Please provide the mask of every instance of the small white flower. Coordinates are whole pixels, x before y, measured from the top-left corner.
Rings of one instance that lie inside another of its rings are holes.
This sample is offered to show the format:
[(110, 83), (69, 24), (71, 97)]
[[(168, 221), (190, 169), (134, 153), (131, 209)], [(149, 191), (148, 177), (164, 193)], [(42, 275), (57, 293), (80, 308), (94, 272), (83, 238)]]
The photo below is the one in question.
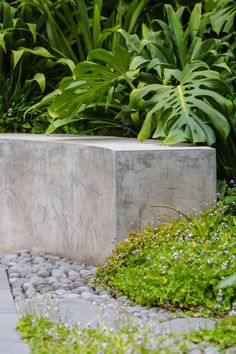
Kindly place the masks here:
[(215, 306), (214, 304), (214, 309), (220, 309), (221, 307), (221, 305), (220, 304), (216, 304)]
[(224, 262), (221, 266), (222, 271), (223, 270), (227, 269), (228, 266), (228, 262)]
[(179, 255), (176, 251), (175, 254), (174, 252), (172, 256), (175, 260), (179, 259)]

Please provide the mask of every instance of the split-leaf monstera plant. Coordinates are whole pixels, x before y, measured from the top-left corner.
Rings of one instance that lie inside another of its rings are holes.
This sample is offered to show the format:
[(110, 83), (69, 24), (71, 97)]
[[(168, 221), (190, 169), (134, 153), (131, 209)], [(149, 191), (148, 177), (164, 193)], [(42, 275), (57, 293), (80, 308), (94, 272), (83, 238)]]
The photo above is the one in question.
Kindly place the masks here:
[[(202, 16), (202, 5), (197, 3), (190, 16), (185, 7), (180, 7), (175, 11), (171, 5), (165, 5), (166, 22), (158, 20), (153, 22), (153, 31), (143, 26), (142, 38), (129, 34), (123, 30), (119, 30), (126, 42), (126, 47), (114, 46), (113, 52), (103, 49), (95, 49), (89, 53), (88, 60), (77, 64), (73, 72), (73, 76), (63, 79), (57, 90), (42, 100), (37, 106), (48, 105), (48, 114), (51, 124), (47, 132), (51, 133), (60, 126), (78, 120), (85, 120), (93, 110), (95, 116), (98, 109), (103, 111), (104, 120), (112, 114), (114, 119), (120, 120), (128, 117), (131, 125), (136, 126), (139, 131), (138, 137), (141, 141), (147, 138), (162, 138), (164, 144), (172, 144), (182, 142), (198, 143), (212, 145), (219, 141), (224, 145), (235, 122), (233, 115), (234, 107), (232, 92), (232, 83), (234, 76), (234, 69), (231, 64), (234, 55), (231, 35), (214, 38), (209, 35), (210, 17)], [(185, 16), (189, 16), (188, 22)], [(235, 143), (231, 146), (235, 149)]]

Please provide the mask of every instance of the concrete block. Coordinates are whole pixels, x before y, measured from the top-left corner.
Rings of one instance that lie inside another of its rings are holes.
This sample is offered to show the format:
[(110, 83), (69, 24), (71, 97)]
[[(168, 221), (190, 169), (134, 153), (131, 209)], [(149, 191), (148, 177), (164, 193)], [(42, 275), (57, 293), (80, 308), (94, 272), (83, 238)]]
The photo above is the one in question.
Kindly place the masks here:
[(164, 147), (158, 141), (150, 140), (140, 144), (136, 139), (107, 137), (50, 136), (17, 134), (0, 134), (0, 200), (1, 204), (0, 223), (0, 252), (27, 249), (43, 250), (49, 253), (63, 255), (91, 264), (100, 264), (111, 253), (114, 243), (127, 237), (129, 229), (133, 226), (140, 228), (147, 222), (156, 223), (156, 213), (162, 214), (168, 211), (161, 209), (152, 209), (151, 205), (168, 205), (189, 213), (195, 208), (201, 211), (216, 198), (216, 171), (215, 150), (207, 147), (194, 147), (183, 145)]

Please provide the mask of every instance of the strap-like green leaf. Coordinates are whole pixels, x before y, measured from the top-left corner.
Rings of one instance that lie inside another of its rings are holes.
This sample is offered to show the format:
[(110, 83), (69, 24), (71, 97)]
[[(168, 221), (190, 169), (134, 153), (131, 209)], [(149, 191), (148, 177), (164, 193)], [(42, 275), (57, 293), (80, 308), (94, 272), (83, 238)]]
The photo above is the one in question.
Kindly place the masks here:
[(186, 31), (186, 33), (189, 37), (191, 41), (191, 43), (198, 34), (200, 28), (201, 20), (201, 4), (199, 3), (195, 5), (193, 10), (192, 10), (190, 18), (188, 27)]
[(181, 67), (183, 68), (185, 63), (186, 51), (185, 41), (183, 28), (181, 24), (180, 20), (177, 15), (173, 9), (171, 5), (165, 5), (165, 9), (167, 16), (168, 22), (173, 40), (174, 43), (177, 51), (179, 55)]
[(37, 37), (36, 30), (36, 24), (34, 23), (27, 23), (27, 25), (33, 37), (34, 44), (36, 41), (36, 35)]
[(42, 73), (38, 73), (34, 75), (33, 80), (37, 82), (42, 92), (44, 92), (46, 85), (46, 79), (44, 74)]
[(33, 78), (29, 80), (26, 80), (26, 84), (29, 84), (35, 81), (37, 82), (42, 92), (44, 92), (46, 84), (46, 79), (44, 74), (42, 73), (38, 73), (36, 74), (35, 74)]
[(17, 64), (25, 52), (25, 49), (21, 49), (17, 50), (12, 50), (13, 56), (13, 67), (15, 68)]
[(6, 47), (4, 38), (5, 34), (6, 33), (0, 33), (0, 46), (4, 51), (5, 53), (6, 51)]

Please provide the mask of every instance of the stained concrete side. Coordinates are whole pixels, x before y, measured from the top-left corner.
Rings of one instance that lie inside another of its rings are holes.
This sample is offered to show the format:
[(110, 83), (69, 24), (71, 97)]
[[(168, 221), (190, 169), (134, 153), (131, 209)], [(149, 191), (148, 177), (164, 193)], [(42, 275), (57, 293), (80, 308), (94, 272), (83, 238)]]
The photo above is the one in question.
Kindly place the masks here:
[(116, 180), (117, 202), (117, 233), (122, 241), (129, 227), (140, 228), (147, 224), (155, 225), (159, 217), (163, 219), (164, 214), (179, 217), (178, 213), (167, 208), (153, 207), (154, 206), (169, 206), (191, 214), (209, 207), (216, 195), (216, 181), (215, 154), (213, 149), (187, 149), (179, 150), (174, 149), (154, 151), (127, 151), (117, 152), (116, 157)]
[(33, 248), (46, 251), (53, 254), (63, 254), (86, 263), (95, 263), (105, 254), (109, 254), (112, 248), (111, 237), (116, 234), (115, 207), (113, 152), (92, 147), (68, 145), (58, 143), (50, 144), (44, 142), (18, 141), (3, 141), (0, 143), (1, 169), (0, 196), (2, 212), (0, 214), (0, 246), (2, 251), (17, 250), (25, 248), (30, 250)]
[(172, 206), (184, 211), (190, 211), (195, 208), (200, 210), (215, 199), (216, 187), (216, 173), (215, 150), (207, 147), (190, 147), (186, 146), (162, 147), (158, 141), (151, 141), (141, 144), (135, 139), (105, 138), (48, 137), (31, 135), (0, 134), (0, 200), (1, 204), (0, 223), (0, 251), (16, 251), (26, 248), (30, 250), (34, 249), (67, 256), (89, 264), (100, 264), (111, 252), (115, 242), (125, 238), (132, 223), (141, 227), (145, 221), (155, 222), (157, 212), (167, 212), (150, 208), (151, 205), (162, 204)]

